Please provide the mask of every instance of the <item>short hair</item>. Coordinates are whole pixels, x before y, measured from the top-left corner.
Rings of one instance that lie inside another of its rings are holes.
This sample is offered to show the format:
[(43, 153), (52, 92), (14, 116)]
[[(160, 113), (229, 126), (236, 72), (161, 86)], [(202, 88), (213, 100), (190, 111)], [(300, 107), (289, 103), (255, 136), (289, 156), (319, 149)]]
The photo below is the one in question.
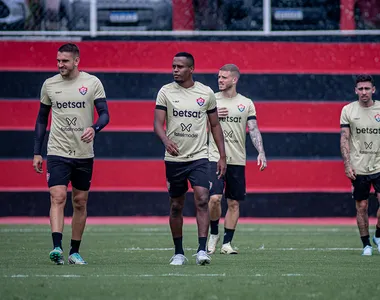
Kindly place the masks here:
[(374, 82), (374, 80), (372, 76), (370, 75), (365, 74), (361, 74), (356, 77), (356, 85), (360, 82), (371, 82), (373, 86), (375, 85)]
[(219, 69), (222, 71), (229, 71), (235, 73), (238, 79), (240, 76), (240, 71), (238, 67), (234, 64), (226, 64)]
[(78, 46), (76, 44), (69, 43), (62, 45), (58, 50), (58, 52), (67, 52), (71, 53), (75, 56), (79, 56), (80, 52)]
[(193, 55), (187, 52), (181, 52), (177, 53), (174, 57), (184, 57), (188, 59), (189, 61), (189, 67), (194, 67), (195, 62), (194, 59)]

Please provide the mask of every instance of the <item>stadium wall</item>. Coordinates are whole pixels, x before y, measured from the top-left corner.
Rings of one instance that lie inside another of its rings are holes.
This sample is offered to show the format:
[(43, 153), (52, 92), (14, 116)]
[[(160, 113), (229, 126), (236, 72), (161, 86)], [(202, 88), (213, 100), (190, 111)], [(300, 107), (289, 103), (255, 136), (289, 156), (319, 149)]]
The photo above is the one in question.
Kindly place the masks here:
[[(88, 42), (78, 42), (81, 52), (81, 70), (96, 74), (103, 82), (109, 103), (111, 121), (107, 128), (97, 136), (95, 143), (96, 160), (89, 204), (89, 215), (95, 216), (168, 215), (168, 199), (164, 174), (163, 147), (153, 132), (153, 120), (154, 100), (160, 87), (171, 81), (171, 64), (173, 55), (181, 50), (191, 52), (195, 58), (195, 78), (217, 90), (217, 71), (224, 63), (236, 63), (243, 73), (238, 88), (241, 93), (252, 98), (256, 105), (259, 125), (262, 132), (269, 166), (265, 172), (258, 172), (255, 160), (257, 154), (248, 138), (247, 197), (241, 208), (241, 217), (334, 217), (355, 216), (355, 206), (350, 194), (350, 181), (345, 177), (339, 151), (339, 117), (341, 108), (354, 99), (354, 75), (363, 72), (373, 74), (376, 82), (380, 82), (380, 45), (368, 43), (306, 43), (276, 42), (162, 42), (156, 41), (134, 42)], [(56, 73), (56, 52), (61, 42), (14, 42), (2, 41), (0, 45), (0, 54), (3, 59), (0, 68), (0, 102), (5, 112), (0, 120), (0, 137), (3, 142), (0, 153), (0, 216), (47, 216), (49, 211), (49, 198), (45, 176), (37, 175), (32, 169), (33, 129), (39, 105), (39, 91), (44, 80)], [(190, 193), (185, 209), (185, 216), (195, 215)], [(377, 204), (374, 198), (370, 206), (370, 214), (375, 215)], [(67, 216), (71, 214), (71, 203), (66, 209)]]

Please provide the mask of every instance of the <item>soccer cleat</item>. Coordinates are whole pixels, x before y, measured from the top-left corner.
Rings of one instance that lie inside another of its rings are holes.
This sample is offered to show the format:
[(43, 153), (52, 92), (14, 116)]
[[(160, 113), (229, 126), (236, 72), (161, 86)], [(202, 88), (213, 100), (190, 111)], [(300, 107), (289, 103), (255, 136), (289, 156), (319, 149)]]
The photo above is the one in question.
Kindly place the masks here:
[(372, 254), (372, 246), (366, 245), (368, 246), (364, 247), (362, 254), (362, 256), (371, 256)]
[(84, 260), (79, 253), (74, 253), (72, 254), (68, 257), (68, 260), (69, 264), (85, 265), (88, 263), (85, 261)]
[(376, 246), (377, 244), (377, 247), (380, 254), (380, 237), (377, 237), (373, 236), (373, 241)]
[(196, 264), (199, 265), (203, 265), (210, 264), (211, 260), (210, 256), (203, 250), (201, 250), (196, 253)]
[(186, 257), (182, 254), (175, 254), (175, 256), (174, 254), (170, 260), (170, 265), (183, 265), (188, 261)]
[(64, 263), (63, 250), (59, 247), (57, 247), (50, 251), (49, 256), (51, 261), (58, 265), (63, 265)]
[(220, 253), (223, 254), (238, 254), (238, 252), (232, 248), (231, 244), (230, 243), (230, 242), (227, 243), (222, 245)]
[(208, 254), (212, 254), (215, 253), (217, 244), (219, 240), (219, 234), (213, 235), (215, 234), (210, 234), (210, 235), (207, 247), (208, 253)]

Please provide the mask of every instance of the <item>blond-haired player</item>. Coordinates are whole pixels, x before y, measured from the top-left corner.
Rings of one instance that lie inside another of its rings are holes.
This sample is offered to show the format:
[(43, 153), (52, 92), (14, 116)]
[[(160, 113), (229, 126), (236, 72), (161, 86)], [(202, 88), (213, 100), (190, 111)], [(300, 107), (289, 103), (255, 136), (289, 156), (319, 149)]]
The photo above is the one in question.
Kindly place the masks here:
[(219, 240), (219, 232), (218, 227), (221, 214), (221, 201), (224, 191), (228, 206), (225, 218), (223, 243), (221, 248), (220, 253), (225, 254), (237, 254), (236, 250), (232, 248), (231, 244), (238, 221), (239, 215), (239, 202), (245, 200), (246, 190), (245, 174), (246, 156), (246, 151), (245, 147), (246, 139), (246, 127), (248, 126), (250, 136), (253, 144), (259, 153), (257, 159), (260, 170), (264, 170), (267, 166), (266, 158), (263, 145), (262, 137), (257, 124), (255, 107), (251, 99), (245, 97), (237, 92), (236, 88), (240, 75), (239, 68), (233, 64), (227, 64), (220, 68), (218, 76), (219, 91), (216, 95), (219, 118), (225, 137), (225, 144), (227, 160), (227, 168), (226, 175), (222, 178), (217, 178), (215, 163), (218, 159), (219, 153), (211, 136), (209, 144), (210, 176), (212, 183), (212, 187), (210, 191), (209, 212), (210, 210), (210, 235), (208, 243), (208, 254), (215, 253), (217, 244)]

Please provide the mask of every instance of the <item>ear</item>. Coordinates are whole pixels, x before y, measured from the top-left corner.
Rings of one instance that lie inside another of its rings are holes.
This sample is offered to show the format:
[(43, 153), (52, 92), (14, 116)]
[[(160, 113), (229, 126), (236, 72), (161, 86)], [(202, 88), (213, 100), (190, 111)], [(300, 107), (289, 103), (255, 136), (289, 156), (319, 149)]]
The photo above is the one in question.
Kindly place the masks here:
[(74, 60), (75, 67), (76, 66), (78, 66), (80, 61), (80, 57), (78, 55)]
[(372, 93), (373, 95), (376, 91), (376, 88), (374, 86), (372, 89)]

